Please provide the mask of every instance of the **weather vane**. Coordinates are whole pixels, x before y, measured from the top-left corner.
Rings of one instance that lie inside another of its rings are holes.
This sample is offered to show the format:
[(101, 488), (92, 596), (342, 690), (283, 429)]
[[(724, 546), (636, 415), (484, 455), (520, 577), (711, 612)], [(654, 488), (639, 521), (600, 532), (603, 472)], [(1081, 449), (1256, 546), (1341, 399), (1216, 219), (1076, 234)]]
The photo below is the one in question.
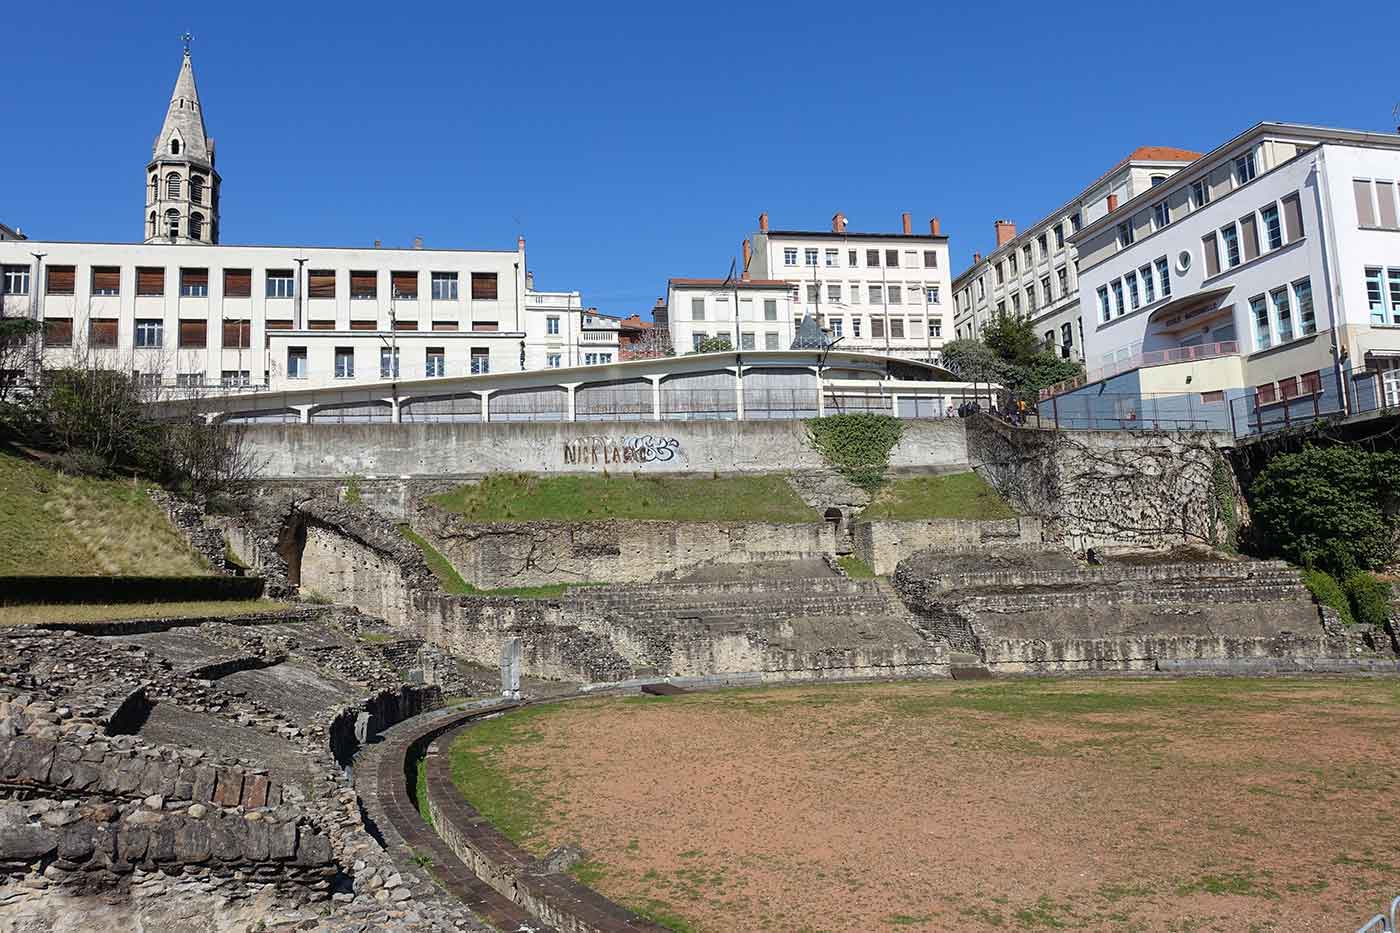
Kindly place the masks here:
[(190, 44), (193, 38), (192, 33), (186, 32), (181, 36), (184, 46), (184, 51), (187, 56), (190, 51)]

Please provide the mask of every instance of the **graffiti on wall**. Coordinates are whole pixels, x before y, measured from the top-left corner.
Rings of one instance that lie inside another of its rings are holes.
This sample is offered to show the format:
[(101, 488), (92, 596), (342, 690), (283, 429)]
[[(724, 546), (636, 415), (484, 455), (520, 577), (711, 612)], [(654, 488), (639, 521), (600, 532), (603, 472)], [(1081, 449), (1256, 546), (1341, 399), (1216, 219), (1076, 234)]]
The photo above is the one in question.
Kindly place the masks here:
[(646, 434), (615, 437), (604, 435), (588, 436), (564, 443), (563, 460), (564, 465), (583, 464), (635, 464), (664, 463), (672, 460), (679, 454), (680, 441), (673, 437)]

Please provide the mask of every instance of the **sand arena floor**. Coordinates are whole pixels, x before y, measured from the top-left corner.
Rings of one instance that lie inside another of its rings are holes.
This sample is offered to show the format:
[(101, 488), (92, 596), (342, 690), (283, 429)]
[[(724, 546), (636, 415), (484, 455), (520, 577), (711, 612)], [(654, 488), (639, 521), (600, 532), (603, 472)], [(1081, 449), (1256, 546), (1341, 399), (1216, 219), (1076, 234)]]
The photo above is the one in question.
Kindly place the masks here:
[(1045, 680), (969, 685), (943, 682), (775, 688), (660, 698), (601, 699), (532, 708), (471, 730), (453, 750), (457, 784), (502, 828), (536, 854), (572, 841), (590, 854), (575, 873), (602, 892), (681, 931), (832, 931), (1062, 928), (1124, 930), (1354, 930), (1400, 892), (1400, 842), (1393, 796), (1400, 773), (1400, 682), (1382, 679), (1201, 679), (1183, 680)]

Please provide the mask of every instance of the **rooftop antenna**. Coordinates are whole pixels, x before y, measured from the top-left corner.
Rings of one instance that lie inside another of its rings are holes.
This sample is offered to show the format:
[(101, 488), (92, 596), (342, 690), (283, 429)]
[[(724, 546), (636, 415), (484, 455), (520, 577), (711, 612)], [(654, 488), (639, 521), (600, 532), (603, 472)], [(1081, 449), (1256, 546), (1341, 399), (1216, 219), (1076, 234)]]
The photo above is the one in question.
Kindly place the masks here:
[(187, 31), (180, 37), (183, 43), (183, 48), (185, 56), (188, 57), (190, 53), (190, 45), (193, 39), (193, 35)]

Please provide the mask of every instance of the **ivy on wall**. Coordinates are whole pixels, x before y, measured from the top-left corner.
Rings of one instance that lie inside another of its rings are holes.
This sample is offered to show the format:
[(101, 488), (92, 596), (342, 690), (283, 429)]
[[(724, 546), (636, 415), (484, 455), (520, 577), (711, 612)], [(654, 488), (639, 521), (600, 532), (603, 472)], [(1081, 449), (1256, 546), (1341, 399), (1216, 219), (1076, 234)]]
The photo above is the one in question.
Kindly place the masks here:
[(891, 452), (902, 436), (903, 424), (899, 419), (886, 415), (857, 413), (835, 415), (806, 421), (811, 443), (831, 466), (855, 485), (872, 491), (881, 485)]
[(1238, 507), (1238, 496), (1233, 473), (1229, 464), (1220, 453), (1216, 452), (1211, 473), (1211, 506), (1214, 513), (1211, 520), (1210, 545), (1233, 553), (1238, 543), (1239, 520)]

